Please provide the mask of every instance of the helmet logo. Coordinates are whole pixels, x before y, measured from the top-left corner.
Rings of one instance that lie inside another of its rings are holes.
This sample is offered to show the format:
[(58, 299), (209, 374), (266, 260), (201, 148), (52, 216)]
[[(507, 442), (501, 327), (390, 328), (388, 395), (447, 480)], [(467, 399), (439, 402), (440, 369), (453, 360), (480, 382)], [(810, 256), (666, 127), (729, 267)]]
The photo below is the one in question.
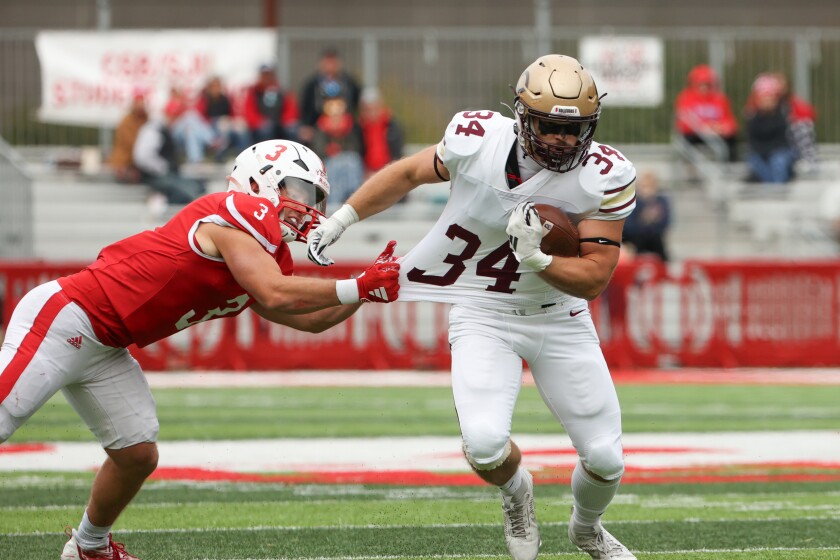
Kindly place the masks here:
[(580, 116), (580, 111), (578, 107), (572, 106), (562, 106), (556, 105), (551, 108), (550, 114), (556, 114), (574, 116)]
[(294, 162), (306, 171), (310, 171), (308, 166), (306, 164), (302, 159), (300, 153), (301, 152), (297, 149), (298, 148), (293, 146), (295, 150), (297, 153), (298, 157)]

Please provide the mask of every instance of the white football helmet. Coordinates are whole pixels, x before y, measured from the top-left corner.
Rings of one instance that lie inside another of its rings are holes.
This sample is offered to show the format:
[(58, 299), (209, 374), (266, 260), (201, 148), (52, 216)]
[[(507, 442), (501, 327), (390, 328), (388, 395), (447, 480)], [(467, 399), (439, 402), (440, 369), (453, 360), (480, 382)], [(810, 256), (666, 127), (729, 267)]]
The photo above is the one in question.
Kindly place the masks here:
[[(565, 172), (575, 168), (587, 154), (592, 141), (601, 110), (600, 98), (594, 80), (589, 72), (573, 57), (555, 54), (541, 56), (524, 70), (516, 85), (514, 105), (517, 122), (518, 139), (526, 153), (541, 166), (554, 172)], [(538, 135), (565, 134), (578, 137), (575, 146), (559, 145), (541, 140)]]
[(267, 140), (248, 147), (235, 158), (233, 170), (228, 177), (228, 191), (240, 192), (269, 200), (278, 209), (284, 241), (306, 241), (308, 233), (317, 226), (324, 215), (330, 188), (323, 162), (312, 150), (296, 142), (285, 140)]

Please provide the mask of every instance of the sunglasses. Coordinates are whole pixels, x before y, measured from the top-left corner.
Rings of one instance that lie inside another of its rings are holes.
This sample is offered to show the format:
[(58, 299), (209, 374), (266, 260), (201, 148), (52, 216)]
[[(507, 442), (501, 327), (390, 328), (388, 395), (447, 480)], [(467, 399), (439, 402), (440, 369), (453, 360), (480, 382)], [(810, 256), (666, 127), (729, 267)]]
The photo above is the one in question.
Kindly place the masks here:
[(567, 122), (563, 123), (550, 121), (542, 119), (538, 119), (538, 126), (540, 134), (549, 135), (562, 135), (580, 137), (583, 130), (583, 123), (571, 123)]

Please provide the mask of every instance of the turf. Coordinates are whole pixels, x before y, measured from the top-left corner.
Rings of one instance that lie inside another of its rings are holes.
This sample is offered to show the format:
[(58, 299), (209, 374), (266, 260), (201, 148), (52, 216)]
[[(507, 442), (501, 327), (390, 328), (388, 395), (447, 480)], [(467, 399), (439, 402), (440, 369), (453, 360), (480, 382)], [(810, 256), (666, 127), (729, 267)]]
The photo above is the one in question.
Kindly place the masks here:
[[(161, 427), (160, 440), (242, 439), (282, 437), (323, 437), (439, 435), (457, 435), (458, 431), (450, 390), (446, 388), (339, 387), (326, 389), (306, 388), (192, 389), (155, 390)], [(793, 386), (625, 385), (618, 388), (625, 432), (747, 431), (805, 429), (833, 429), (840, 425), (840, 386)], [(59, 394), (25, 424), (10, 441), (91, 441), (90, 433)], [(535, 387), (524, 387), (518, 401), (514, 421), (514, 433), (555, 433), (560, 428), (542, 403)]]
[[(189, 560), (348, 559), (363, 560), (506, 558), (497, 491), (489, 487), (420, 487), (341, 485), (301, 485), (150, 481), (118, 522), (114, 535), (143, 560)], [(840, 560), (840, 483), (625, 484), (604, 520), (609, 529), (637, 552), (638, 559), (737, 560)], [(155, 390), (161, 421), (161, 439), (199, 439), (403, 435), (453, 435), (458, 433), (448, 388), (286, 388), (282, 389)], [(625, 431), (791, 430), (836, 428), (840, 423), (840, 389), (833, 387), (682, 386), (621, 386)], [(77, 524), (89, 491), (92, 473), (0, 473), (0, 560), (56, 559), (64, 541), (63, 527)], [(543, 529), (542, 559), (582, 559), (565, 536), (571, 498), (567, 485), (537, 485), (537, 514)], [(15, 435), (13, 441), (89, 441), (93, 439), (61, 398), (56, 398)], [(545, 433), (559, 430), (532, 387), (524, 388), (513, 425), (515, 433)]]
[[(500, 525), (501, 514), (496, 493), (488, 488), (245, 485), (150, 482), (117, 526), (117, 537), (131, 544), (130, 549), (145, 560), (276, 558), (376, 558), (506, 556)], [(738, 485), (716, 485), (711, 492), (697, 493), (692, 485), (649, 486), (626, 485), (604, 521), (614, 534), (640, 551), (639, 558), (655, 558), (657, 551), (670, 558), (749, 558), (736, 550), (750, 550), (753, 558), (840, 558), (840, 491), (823, 484), (800, 483), (769, 485)], [(34, 474), (5, 476), (0, 485), (5, 500), (0, 508), (0, 558), (42, 558), (55, 556), (63, 541), (62, 528), (79, 518), (90, 474)], [(537, 514), (543, 525), (544, 557), (573, 553), (564, 533), (571, 499), (567, 488), (548, 484), (537, 488)], [(703, 549), (714, 549), (714, 556), (704, 556)]]

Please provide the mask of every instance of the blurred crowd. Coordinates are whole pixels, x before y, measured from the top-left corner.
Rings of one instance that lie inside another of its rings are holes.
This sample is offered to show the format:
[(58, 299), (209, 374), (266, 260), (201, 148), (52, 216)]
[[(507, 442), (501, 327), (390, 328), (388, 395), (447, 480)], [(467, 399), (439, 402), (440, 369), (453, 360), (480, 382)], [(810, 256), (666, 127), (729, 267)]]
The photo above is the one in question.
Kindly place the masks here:
[(222, 76), (212, 76), (197, 95), (191, 97), (178, 87), (172, 87), (161, 115), (150, 115), (145, 94), (137, 92), (128, 111), (116, 127), (109, 163), (116, 178), (122, 182), (145, 183), (159, 198), (159, 204), (184, 204), (206, 191), (203, 181), (181, 173), (181, 165), (228, 161), (251, 144), (274, 138), (298, 141), (310, 147), (324, 160), (332, 188), (330, 206), (342, 204), (368, 176), (403, 155), (404, 133), (377, 89), (361, 87), (353, 76), (344, 69), (339, 51), (328, 47), (320, 55), (317, 67), (297, 94), (279, 81), (275, 67), (263, 64), (257, 69), (255, 81), (241, 91), (229, 91)]
[[(229, 91), (222, 76), (212, 76), (201, 91), (192, 97), (173, 86), (161, 115), (149, 116), (145, 97), (139, 92), (116, 130), (109, 163), (118, 181), (147, 184), (157, 197), (160, 207), (188, 202), (206, 191), (202, 180), (181, 174), (182, 163), (227, 162), (251, 144), (273, 138), (296, 140), (310, 147), (323, 159), (331, 182), (330, 210), (338, 207), (372, 174), (403, 155), (404, 132), (377, 88), (363, 88), (344, 67), (339, 51), (329, 47), (321, 52), (317, 66), (296, 93), (279, 80), (275, 67), (266, 64), (256, 68), (254, 82), (239, 91)], [(690, 147), (721, 163), (744, 162), (746, 182), (787, 183), (797, 176), (815, 173), (818, 163), (815, 132), (816, 111), (812, 105), (791, 91), (786, 76), (778, 72), (760, 73), (753, 81), (746, 102), (738, 115), (714, 68), (703, 63), (689, 70), (685, 86), (674, 99), (675, 131)], [(659, 178), (652, 170), (639, 173), (637, 210), (627, 222), (624, 239), (628, 255), (647, 254), (667, 262), (666, 236), (672, 220), (668, 197), (659, 190)], [(696, 169), (687, 161), (687, 180), (700, 180)]]
[[(779, 72), (765, 72), (755, 77), (742, 112), (743, 131), (741, 131), (729, 97), (723, 90), (717, 73), (708, 65), (698, 65), (688, 73), (686, 86), (675, 99), (676, 131), (690, 145), (702, 151), (709, 152), (712, 159), (724, 162), (745, 161), (747, 169), (746, 181), (765, 183), (787, 183), (797, 174), (810, 174), (816, 171), (818, 164), (815, 131), (816, 111), (812, 105), (791, 91), (786, 76)], [(739, 144), (747, 148), (742, 157), (738, 152)]]

